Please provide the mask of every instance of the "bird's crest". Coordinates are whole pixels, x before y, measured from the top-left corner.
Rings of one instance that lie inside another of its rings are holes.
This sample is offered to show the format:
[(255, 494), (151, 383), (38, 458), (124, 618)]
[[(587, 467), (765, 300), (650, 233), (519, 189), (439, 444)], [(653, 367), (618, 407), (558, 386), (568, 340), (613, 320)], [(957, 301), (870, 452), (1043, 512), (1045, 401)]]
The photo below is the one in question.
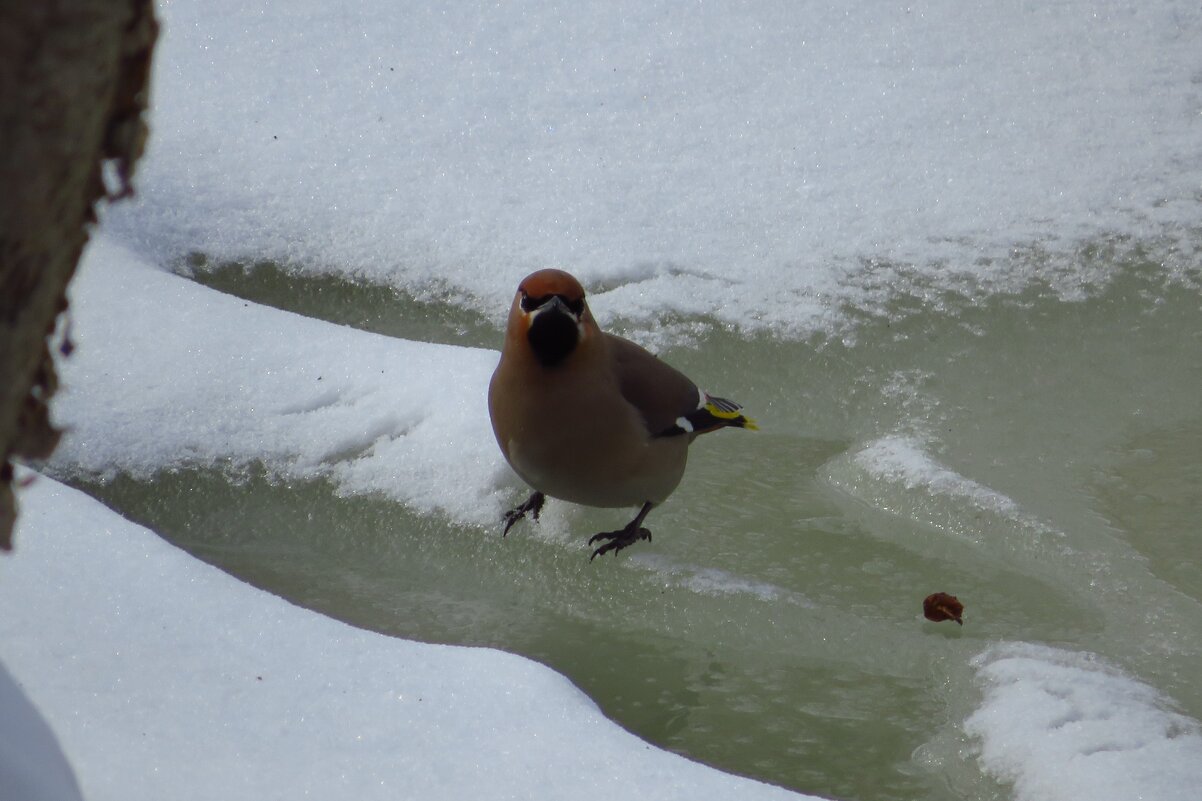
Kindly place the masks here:
[(568, 273), (558, 269), (544, 269), (531, 274), (524, 279), (519, 286), (519, 291), (527, 297), (536, 298), (548, 297), (557, 295), (563, 297), (569, 302), (583, 300), (585, 293), (583, 287), (577, 279)]

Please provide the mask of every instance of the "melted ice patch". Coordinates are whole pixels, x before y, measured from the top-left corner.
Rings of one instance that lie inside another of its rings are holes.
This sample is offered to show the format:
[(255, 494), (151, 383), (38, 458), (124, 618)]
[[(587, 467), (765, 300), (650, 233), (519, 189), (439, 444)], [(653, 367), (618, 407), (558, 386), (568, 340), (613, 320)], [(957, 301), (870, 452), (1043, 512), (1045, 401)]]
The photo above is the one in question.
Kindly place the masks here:
[(680, 563), (661, 555), (642, 553), (630, 556), (631, 565), (646, 569), (658, 575), (670, 586), (680, 587), (699, 594), (711, 596), (723, 596), (742, 595), (766, 602), (784, 601), (808, 607), (813, 606), (811, 602), (791, 591), (773, 584), (745, 578), (721, 569), (695, 566)]
[(999, 526), (1026, 539), (1058, 538), (1061, 533), (1027, 512), (1013, 499), (944, 465), (931, 454), (925, 439), (912, 435), (896, 434), (877, 438), (853, 453), (841, 455), (827, 464), (827, 482), (844, 492), (879, 509), (961, 537), (981, 545), (987, 531)]
[(1195, 801), (1202, 783), (1202, 728), (1196, 720), (1172, 711), (1168, 701), (1154, 689), (1091, 655), (1036, 645), (1019, 643), (998, 645), (977, 656), (972, 663), (985, 690), (980, 707), (964, 722), (966, 731), (981, 741), (980, 761), (987, 772), (1004, 781), (1013, 783), (1018, 801), (1131, 801)]
[(1026, 518), (1019, 505), (1007, 496), (960, 474), (941, 464), (928, 453), (922, 440), (911, 436), (894, 435), (881, 438), (869, 444), (854, 455), (855, 463), (871, 474), (888, 482), (899, 484), (909, 490), (919, 490), (932, 494), (963, 500), (979, 508), (1009, 519), (1018, 520)]
[[(414, 643), (349, 626), (259, 591), (178, 550), (79, 492), (41, 478), (20, 495), (19, 558), (0, 560), (0, 602), (23, 613), (0, 616), (6, 666), (61, 736), (88, 799), (165, 798), (188, 800), (277, 798), (378, 799), (569, 798), (590, 801), (626, 799), (807, 801), (810, 797), (729, 775), (653, 747), (615, 725), (569, 681), (535, 662), (495, 650)], [(12, 795), (25, 787), (0, 784), (4, 800), (73, 801), (78, 798), (61, 757), (51, 752), (47, 733), (27, 716), (0, 719), (0, 778), (8, 779), (3, 757), (32, 758), (15, 778), (36, 770), (32, 794)], [(13, 712), (12, 687), (0, 667), (0, 711)]]

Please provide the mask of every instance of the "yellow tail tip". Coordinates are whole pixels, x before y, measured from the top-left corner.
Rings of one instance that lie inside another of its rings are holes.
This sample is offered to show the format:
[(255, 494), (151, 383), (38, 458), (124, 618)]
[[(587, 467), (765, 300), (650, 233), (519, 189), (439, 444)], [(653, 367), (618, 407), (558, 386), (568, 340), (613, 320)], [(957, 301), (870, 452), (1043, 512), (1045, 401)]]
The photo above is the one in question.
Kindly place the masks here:
[(710, 397), (704, 408), (706, 412), (714, 418), (723, 421), (723, 425), (746, 428), (755, 431), (759, 430), (756, 421), (744, 415), (739, 405), (731, 401), (719, 398)]

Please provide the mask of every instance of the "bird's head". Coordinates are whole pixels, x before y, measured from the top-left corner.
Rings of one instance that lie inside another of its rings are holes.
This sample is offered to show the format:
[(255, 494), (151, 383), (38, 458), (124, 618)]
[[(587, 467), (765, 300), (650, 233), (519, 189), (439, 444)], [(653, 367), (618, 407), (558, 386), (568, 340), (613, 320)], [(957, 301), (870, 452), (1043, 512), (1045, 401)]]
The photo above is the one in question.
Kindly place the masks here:
[(578, 280), (568, 273), (558, 269), (544, 269), (527, 276), (520, 284), (511, 309), (509, 323), (509, 338), (524, 340), (537, 361), (545, 368), (552, 368), (561, 364), (583, 342), (591, 338), (597, 329), (585, 300), (585, 292)]

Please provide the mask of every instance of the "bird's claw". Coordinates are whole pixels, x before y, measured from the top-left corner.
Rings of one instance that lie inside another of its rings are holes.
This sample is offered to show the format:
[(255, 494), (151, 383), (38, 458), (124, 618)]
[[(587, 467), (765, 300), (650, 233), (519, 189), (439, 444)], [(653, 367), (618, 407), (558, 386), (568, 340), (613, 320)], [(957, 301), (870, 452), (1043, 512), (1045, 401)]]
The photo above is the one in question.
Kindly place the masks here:
[(520, 520), (524, 518), (527, 513), (531, 514), (532, 520), (537, 521), (545, 500), (545, 495), (541, 492), (536, 491), (523, 503), (505, 513), (504, 518), (505, 526), (503, 532), (503, 537), (507, 535), (508, 531)]
[(640, 540), (651, 541), (652, 537), (649, 530), (642, 527), (636, 528), (629, 526), (623, 529), (609, 532), (602, 532), (592, 536), (588, 541), (589, 546), (600, 540), (608, 540), (608, 542), (595, 549), (590, 557), (590, 561), (598, 556), (612, 551), (616, 555), (619, 551)]

